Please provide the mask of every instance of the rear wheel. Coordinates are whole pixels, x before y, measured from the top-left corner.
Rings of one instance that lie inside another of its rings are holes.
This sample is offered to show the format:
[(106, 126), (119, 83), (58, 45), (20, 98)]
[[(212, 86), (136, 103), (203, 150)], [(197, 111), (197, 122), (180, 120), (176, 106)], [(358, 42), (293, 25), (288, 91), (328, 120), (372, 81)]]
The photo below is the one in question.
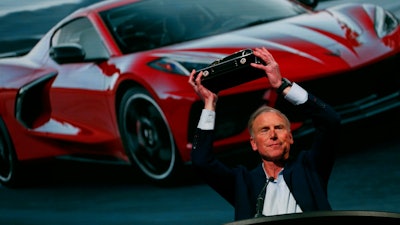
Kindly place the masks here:
[(5, 186), (12, 187), (18, 186), (17, 185), (17, 175), (18, 177), (17, 168), (17, 160), (13, 145), (10, 138), (9, 134), (4, 123), (2, 119), (0, 117), (0, 183)]
[(148, 92), (142, 88), (132, 88), (125, 92), (122, 98), (119, 110), (119, 128), (121, 137), (128, 156), (132, 162), (136, 164), (143, 173), (147, 177), (154, 181), (166, 181), (172, 178), (177, 169), (179, 162), (173, 137), (162, 110)]

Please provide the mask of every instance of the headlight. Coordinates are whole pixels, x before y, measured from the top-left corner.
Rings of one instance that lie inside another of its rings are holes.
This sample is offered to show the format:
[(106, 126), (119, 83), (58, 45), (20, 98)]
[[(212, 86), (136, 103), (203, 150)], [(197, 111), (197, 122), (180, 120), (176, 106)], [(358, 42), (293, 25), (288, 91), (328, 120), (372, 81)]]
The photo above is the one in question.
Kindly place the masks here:
[(167, 58), (160, 58), (160, 59), (150, 62), (148, 65), (153, 68), (164, 72), (181, 74), (184, 75), (188, 73), (188, 70), (178, 62), (171, 60)]
[(379, 38), (380, 37), (381, 38), (385, 36), (394, 30), (399, 24), (399, 20), (390, 12), (386, 10), (379, 6), (376, 6), (375, 19), (374, 23), (375, 27), (375, 30)]

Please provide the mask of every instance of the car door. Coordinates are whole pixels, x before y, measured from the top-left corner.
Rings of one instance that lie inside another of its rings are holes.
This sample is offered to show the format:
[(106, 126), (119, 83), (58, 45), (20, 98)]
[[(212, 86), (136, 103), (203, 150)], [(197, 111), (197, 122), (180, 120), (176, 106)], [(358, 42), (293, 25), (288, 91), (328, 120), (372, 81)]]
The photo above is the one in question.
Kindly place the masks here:
[[(52, 110), (52, 129), (59, 135), (71, 136), (74, 141), (85, 143), (103, 143), (116, 138), (117, 134), (115, 115), (114, 97), (110, 88), (118, 75), (118, 69), (111, 70), (112, 66), (108, 64), (109, 54), (99, 34), (88, 18), (80, 18), (72, 21), (55, 31), (51, 41), (51, 46), (53, 53), (52, 58), (59, 61), (54, 63), (58, 73), (51, 89), (50, 98)], [(77, 54), (80, 50), (83, 54)]]

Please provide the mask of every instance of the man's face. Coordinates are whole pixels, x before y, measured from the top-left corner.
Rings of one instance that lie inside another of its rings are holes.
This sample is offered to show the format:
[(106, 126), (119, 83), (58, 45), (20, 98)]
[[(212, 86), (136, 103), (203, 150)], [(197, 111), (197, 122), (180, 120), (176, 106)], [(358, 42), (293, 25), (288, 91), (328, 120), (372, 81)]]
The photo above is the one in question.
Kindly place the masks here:
[(258, 151), (261, 156), (264, 160), (271, 161), (281, 161), (285, 160), (289, 157), (290, 145), (293, 144), (293, 137), (290, 129), (283, 118), (279, 114), (272, 112), (264, 112), (257, 117), (254, 121), (252, 129), (254, 136), (250, 138), (250, 142), (253, 150)]

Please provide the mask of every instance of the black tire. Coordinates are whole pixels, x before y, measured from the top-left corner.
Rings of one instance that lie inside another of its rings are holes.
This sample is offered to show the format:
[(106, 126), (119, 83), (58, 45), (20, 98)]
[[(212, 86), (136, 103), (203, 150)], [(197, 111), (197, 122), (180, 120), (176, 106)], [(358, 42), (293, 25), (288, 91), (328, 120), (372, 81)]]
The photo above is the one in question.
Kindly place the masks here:
[(121, 103), (119, 108), (118, 119), (120, 133), (126, 152), (132, 163), (137, 166), (144, 175), (152, 181), (166, 184), (167, 182), (172, 180), (178, 169), (181, 160), (177, 155), (175, 143), (170, 129), (163, 113), (161, 109), (147, 91), (142, 88), (131, 88), (125, 92), (122, 98)]
[(18, 187), (18, 167), (17, 165), (18, 163), (14, 148), (7, 129), (2, 119), (0, 117), (0, 183), (5, 186), (10, 187)]

